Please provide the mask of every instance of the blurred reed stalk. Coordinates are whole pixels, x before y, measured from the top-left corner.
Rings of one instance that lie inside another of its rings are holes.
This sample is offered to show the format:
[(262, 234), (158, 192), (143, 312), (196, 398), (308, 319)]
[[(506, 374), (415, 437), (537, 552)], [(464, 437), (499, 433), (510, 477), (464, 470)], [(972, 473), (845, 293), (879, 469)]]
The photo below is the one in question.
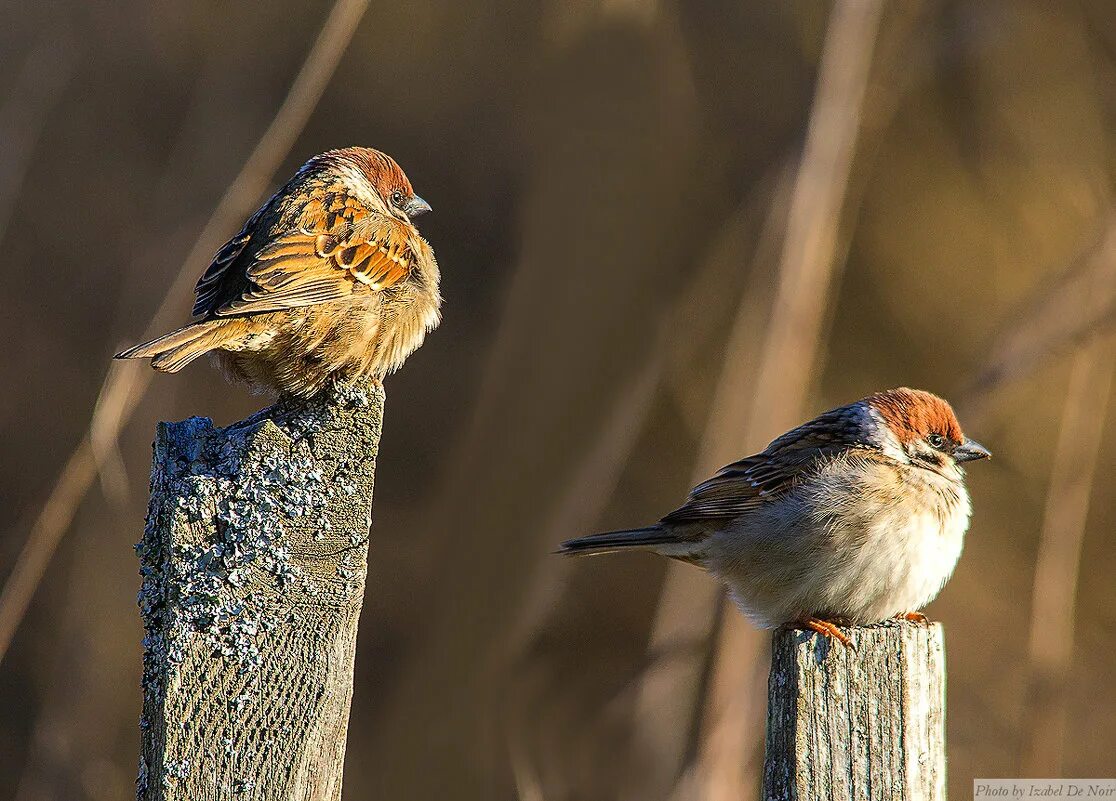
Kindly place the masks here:
[[(752, 449), (799, 422), (821, 350), (819, 341), (838, 261), (840, 224), (883, 7), (883, 0), (838, 0), (832, 11), (826, 35), (802, 159), (792, 194), (775, 298), (755, 380), (753, 401), (743, 433)], [(759, 764), (746, 771), (745, 756), (750, 742), (754, 743), (764, 712), (763, 675), (756, 663), (766, 651), (767, 639), (732, 610), (723, 620), (707, 696), (698, 773), (701, 798), (713, 801), (737, 801), (758, 786)]]
[[(667, 786), (677, 780), (694, 738), (695, 719), (709, 656), (708, 647), (686, 656), (681, 655), (696, 644), (710, 642), (717, 625), (716, 609), (723, 592), (719, 584), (692, 566), (671, 562), (667, 568), (647, 649), (652, 663), (640, 681), (633, 719), (634, 759), (647, 764), (648, 778), (630, 786), (633, 801), (653, 787)], [(758, 333), (769, 299), (762, 289), (771, 283), (762, 265), (772, 263), (782, 238), (790, 195), (790, 169), (783, 168), (772, 191), (768, 180), (759, 184), (770, 197), (769, 208), (756, 245), (754, 257), (755, 274), (743, 290), (723, 353), (722, 366), (699, 446), (691, 483), (702, 481), (713, 471), (737, 457), (749, 445), (742, 440), (739, 422), (747, 417), (752, 379), (758, 359)], [(725, 233), (738, 226), (739, 213), (729, 220)], [(700, 359), (701, 353), (688, 353), (689, 358)], [(710, 292), (718, 291), (719, 284), (705, 288)], [(688, 361), (680, 360), (678, 369)]]
[[(765, 288), (775, 283), (774, 270), (784, 268), (793, 253), (789, 248), (790, 169), (769, 201), (768, 219), (752, 261), (755, 273), (744, 290), (724, 353), (722, 373), (707, 418), (693, 480), (702, 480), (722, 465), (764, 446), (769, 438), (798, 422), (799, 413), (787, 407), (769, 431), (756, 431), (755, 422), (742, 429), (756, 403), (771, 403), (770, 397), (757, 399), (760, 349), (774, 303)], [(713, 665), (707, 655), (704, 663), (695, 656), (687, 660), (675, 659), (647, 675), (640, 693), (635, 718), (635, 746), (652, 756), (648, 771), (677, 778), (673, 799), (704, 797), (710, 776), (708, 755), (682, 775), (681, 770), (710, 731), (702, 712), (713, 712), (718, 703), (703, 711), (700, 699), (710, 682)], [(767, 642), (749, 641), (750, 632), (741, 625), (736, 610), (717, 607), (722, 591), (688, 566), (672, 563), (665, 579), (649, 648), (652, 655), (679, 643), (707, 640), (723, 626), (736, 626), (736, 659), (750, 650), (751, 665), (739, 664), (736, 671), (743, 676), (739, 697), (763, 697)], [(870, 160), (897, 107), (899, 98), (926, 74), (909, 66), (908, 36), (931, 3), (911, 2), (890, 10), (886, 32), (879, 30), (880, 18), (858, 20), (876, 55), (862, 51), (864, 71), (875, 61), (883, 80), (869, 81), (865, 74), (859, 80), (868, 84), (856, 90), (846, 84), (837, 88), (842, 94), (859, 92), (859, 107), (851, 109), (851, 137), (865, 160)], [(854, 219), (866, 186), (867, 172), (857, 181), (852, 174), (852, 141), (843, 168), (829, 173), (831, 195), (804, 216), (801, 206), (807, 198), (807, 185), (799, 181), (794, 189), (800, 205), (794, 235), (805, 242), (804, 225), (825, 205), (834, 219), (829, 232), (815, 239), (827, 244), (809, 250), (809, 257), (827, 260), (821, 308), (814, 311), (814, 343), (821, 338), (827, 317), (825, 295), (836, 296), (838, 268), (844, 262), (851, 235), (836, 238), (841, 218)], [(758, 772), (741, 768), (727, 783), (758, 787)], [(821, 181), (819, 145), (815, 137), (807, 176)], [(804, 362), (798, 406), (803, 404), (805, 388), (816, 369)], [(757, 726), (763, 709), (752, 706), (731, 713), (753, 718)], [(819, 76), (834, 65), (823, 60)], [(714, 760), (721, 767), (732, 764), (728, 758)], [(749, 725), (743, 720), (736, 720), (741, 732)], [(769, 361), (768, 371), (779, 370), (779, 365)], [(896, 74), (900, 58), (907, 67)], [(813, 363), (815, 353), (807, 353), (807, 361)], [(725, 654), (728, 642), (718, 646)], [(831, 28), (829, 42), (838, 32)], [(725, 748), (738, 747), (724, 741)]]
[[(251, 211), (304, 128), (334, 72), (368, 6), (368, 0), (337, 0), (276, 114), (207, 221), (146, 329), (149, 335), (172, 325), (195, 279), (228, 233)], [(1, 661), (37, 587), (81, 501), (85, 498), (106, 457), (111, 456), (116, 439), (147, 391), (153, 373), (144, 364), (130, 363), (108, 371), (85, 436), (73, 451), (30, 530), (29, 535), (0, 593), (0, 657)]]
[[(674, 20), (657, 18), (651, 27), (613, 19), (611, 12), (559, 42), (542, 63), (535, 82), (546, 87), (533, 111), (531, 176), (522, 204), (522, 239), (471, 405), (473, 412), (456, 445), (443, 456), (445, 482), (415, 528), (430, 553), (452, 553), (453, 559), (432, 559), (408, 625), (422, 633), (398, 659), (400, 679), (383, 711), (374, 746), (386, 768), (377, 775), (377, 791), (389, 795), (490, 797), (493, 778), (506, 782), (507, 765), (488, 765), (484, 742), (494, 736), (546, 739), (546, 722), (512, 694), (525, 695), (547, 680), (549, 662), (524, 662), (522, 650), (538, 645), (537, 616), (555, 617), (556, 609), (543, 607), (570, 566), (550, 554), (558, 542), (581, 532), (611, 493), (592, 486), (587, 500), (576, 495), (588, 476), (612, 476), (642, 430), (621, 419), (624, 407), (636, 410), (657, 397), (662, 309), (673, 300), (666, 287), (683, 283), (677, 264), (686, 249), (676, 223), (696, 216), (684, 192), (659, 193), (661, 185), (696, 188), (693, 145), (697, 136), (694, 90), (683, 77), (688, 73)], [(615, 749), (583, 749), (592, 770), (551, 769), (541, 763), (553, 750), (536, 748), (525, 756), (521, 747), (515, 753), (517, 780), (528, 793), (535, 772), (549, 797), (583, 794), (601, 760), (616, 765)], [(569, 249), (552, 238), (554, 230), (577, 231), (580, 250), (591, 253), (591, 281), (554, 279), (570, 270)], [(539, 694), (551, 709), (578, 679), (565, 677)], [(409, 767), (416, 752), (438, 761), (440, 770), (416, 772)], [(521, 657), (509, 675), (509, 640)], [(514, 712), (514, 720), (494, 720), (493, 708)], [(568, 137), (568, 120), (579, 119), (578, 137)], [(585, 186), (593, 186), (594, 204), (584, 204)], [(462, 541), (484, 541), (484, 548), (461, 548)], [(512, 731), (497, 731), (492, 723), (507, 722)], [(582, 729), (574, 747), (591, 739)], [(525, 618), (519, 607), (526, 598), (530, 608)], [(441, 734), (431, 743), (431, 726)], [(603, 713), (594, 722), (616, 718)]]
[(1029, 645), (1030, 696), (1023, 733), (1021, 768), (1023, 775), (1042, 777), (1063, 775), (1067, 717), (1066, 692), (1073, 661), (1076, 599), (1082, 549), (1098, 455), (1116, 367), (1116, 334), (1106, 334), (1078, 352), (1073, 359), (1053, 463), (1033, 581), (1031, 625)]
[[(545, 542), (557, 543), (569, 538), (571, 533), (592, 530), (614, 491), (647, 419), (661, 379), (664, 360), (662, 346), (651, 350), (643, 368), (631, 378), (614, 402), (611, 410), (580, 463), (571, 474), (559, 501), (542, 526)], [(570, 559), (556, 559), (548, 552), (532, 572), (534, 579), (519, 616), (511, 627), (504, 647), (508, 664), (524, 653), (531, 639), (542, 627), (546, 618), (553, 613), (565, 585), (565, 577), (572, 563)]]
[(0, 161), (0, 242), (4, 238), (24, 180), (48, 117), (61, 101), (72, 76), (77, 60), (76, 42), (68, 25), (60, 24), (49, 29), (36, 43), (17, 72), (15, 82), (0, 109), (0, 142), (4, 142), (4, 156)]
[(964, 395), (965, 418), (980, 421), (988, 411), (992, 394), (1002, 387), (1030, 376), (1052, 356), (1075, 347), (1052, 466), (1033, 578), (1028, 655), (1028, 691), (1018, 757), (1021, 774), (1035, 776), (1060, 776), (1064, 763), (1067, 677), (1073, 662), (1076, 598), (1082, 547), (1097, 459), (1116, 366), (1116, 335), (1111, 331), (1116, 311), (1116, 217), (1108, 215), (1097, 239), (1066, 272), (1035, 293), (1028, 307), (1010, 317), (1012, 323), (1000, 333), (988, 359)]
[[(806, 141), (789, 206), (778, 280), (768, 333), (757, 359), (754, 328), (758, 310), (750, 293), (745, 292), (725, 353), (724, 364), (703, 438), (695, 473), (702, 479), (716, 466), (762, 446), (771, 436), (797, 423), (817, 359), (817, 346), (839, 248), (838, 232), (883, 3), (849, 1), (836, 4), (827, 33)], [(719, 617), (724, 621), (709, 679), (700, 736), (702, 748), (696, 768), (679, 782), (676, 797), (736, 798), (758, 786), (758, 772), (745, 773), (748, 732), (761, 731), (764, 638), (731, 611)], [(696, 664), (675, 662), (649, 673), (641, 689), (635, 722), (637, 736), (654, 749), (658, 761), (675, 766), (686, 756), (687, 716), (684, 712), (663, 732), (663, 699), (669, 708), (687, 704), (702, 685)], [(670, 565), (649, 645), (654, 651), (710, 635), (720, 589), (685, 565)], [(742, 432), (738, 421), (747, 420)]]
[[(570, 532), (590, 530), (595, 524), (608, 500), (614, 492), (649, 415), (661, 378), (663, 363), (661, 348), (650, 351), (645, 367), (632, 378), (617, 398), (602, 428), (569, 479), (559, 502), (542, 527), (547, 541), (559, 542), (570, 536)], [(547, 552), (546, 560), (534, 570), (535, 577), (518, 616), (509, 629), (502, 662), (506, 666), (515, 665), (527, 655), (533, 639), (560, 602), (571, 562)], [(542, 778), (530, 746), (535, 722), (528, 712), (526, 704), (507, 704), (503, 711), (507, 716), (504, 732), (512, 775), (519, 801), (545, 801)], [(506, 673), (511, 676), (513, 671), (505, 666)]]
[(990, 396), (1002, 386), (1022, 380), (1033, 373), (1050, 358), (1071, 349), (1085, 346), (1091, 338), (1111, 329), (1116, 320), (1116, 216), (1109, 214), (1096, 240), (1064, 274), (1037, 291), (1027, 307), (1010, 316), (1011, 323), (998, 337), (985, 364), (964, 394), (960, 406), (965, 409), (965, 419), (974, 419), (978, 425), (987, 409)]
[[(569, 481), (562, 498), (543, 526), (545, 542), (554, 543), (596, 527), (602, 510), (615, 489), (647, 425), (655, 399), (662, 394), (687, 418), (698, 417), (697, 401), (687, 396), (694, 365), (701, 363), (704, 351), (719, 344), (721, 323), (734, 304), (724, 297), (726, 284), (739, 283), (737, 253), (743, 239), (749, 238), (766, 207), (768, 220), (760, 234), (759, 250), (766, 254), (756, 262), (773, 262), (780, 241), (789, 187), (789, 166), (785, 165), (761, 179), (723, 226), (710, 255), (703, 261), (692, 284), (664, 314), (656, 344), (643, 355), (647, 364), (629, 381)], [(670, 681), (656, 681), (658, 674), (674, 675), (668, 663), (706, 660), (711, 627), (704, 629), (698, 639), (660, 638), (659, 647), (648, 650), (647, 659), (612, 703), (617, 715), (624, 715), (635, 739), (632, 764), (641, 767), (622, 788), (628, 797), (643, 798), (656, 788), (670, 787), (677, 776), (677, 766), (659, 760), (649, 763), (642, 757), (684, 750), (689, 732), (669, 724), (676, 719), (687, 719), (694, 709), (696, 686), (687, 698), (674, 691)], [(549, 552), (532, 572), (532, 585), (517, 622), (509, 629), (505, 673), (522, 675), (523, 667), (515, 662), (528, 656), (532, 642), (558, 607), (574, 560), (556, 559)], [(529, 705), (509, 706), (516, 714), (508, 722), (506, 733), (516, 785), (524, 799), (536, 792), (540, 781), (526, 744), (538, 720)], [(650, 725), (632, 727), (627, 704), (633, 693)], [(757, 315), (767, 301), (749, 290)], [(707, 579), (704, 583), (715, 594), (717, 585)], [(676, 335), (680, 329), (689, 332), (684, 338)], [(685, 671), (696, 676), (700, 671), (696, 668)], [(771, 204), (773, 185), (777, 201)]]

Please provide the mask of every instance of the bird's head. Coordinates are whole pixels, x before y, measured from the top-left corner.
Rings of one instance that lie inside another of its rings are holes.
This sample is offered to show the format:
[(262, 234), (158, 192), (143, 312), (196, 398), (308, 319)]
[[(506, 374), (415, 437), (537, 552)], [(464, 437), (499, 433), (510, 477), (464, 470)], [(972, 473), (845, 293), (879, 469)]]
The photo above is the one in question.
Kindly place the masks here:
[(959, 464), (990, 457), (990, 452), (977, 442), (965, 436), (950, 404), (943, 399), (928, 392), (903, 387), (880, 392), (865, 399), (865, 403), (878, 415), (889, 435), (883, 449), (892, 456), (915, 466), (933, 471), (947, 478), (961, 480), (964, 474)]
[(415, 193), (410, 181), (396, 161), (386, 154), (372, 148), (358, 147), (351, 147), (332, 152), (342, 159), (357, 167), (374, 191), (388, 213), (407, 222), (414, 218), (431, 210), (431, 206)]

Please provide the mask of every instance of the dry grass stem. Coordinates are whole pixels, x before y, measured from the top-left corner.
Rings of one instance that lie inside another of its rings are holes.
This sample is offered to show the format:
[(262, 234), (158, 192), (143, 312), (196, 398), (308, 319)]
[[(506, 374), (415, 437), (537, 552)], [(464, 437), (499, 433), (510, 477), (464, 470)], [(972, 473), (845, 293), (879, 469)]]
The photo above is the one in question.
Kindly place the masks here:
[[(633, 742), (637, 758), (648, 764), (648, 786), (666, 786), (678, 778), (691, 745), (693, 727), (707, 654), (700, 650), (683, 657), (658, 663), (646, 672), (639, 688), (633, 720)], [(722, 368), (700, 440), (691, 484), (705, 479), (710, 473), (738, 456), (749, 445), (741, 439), (740, 420), (745, 419), (751, 394), (748, 382), (754, 374), (757, 355), (756, 336), (767, 299), (759, 289), (765, 284), (765, 275), (754, 277), (742, 293), (722, 359)], [(668, 564), (648, 645), (649, 654), (673, 650), (681, 643), (709, 642), (714, 632), (715, 610), (722, 596), (722, 587), (694, 567), (672, 561)], [(761, 273), (765, 254), (778, 248), (789, 202), (790, 170), (782, 170), (772, 190), (764, 187), (770, 203), (752, 259)], [(676, 380), (687, 380), (680, 372), (699, 354), (688, 351), (676, 361)], [(642, 784), (632, 789), (635, 796), (646, 791)], [(707, 286), (707, 292), (718, 292), (720, 283)], [(734, 214), (727, 225), (738, 225)]]
[(1076, 600), (1081, 554), (1097, 460), (1116, 367), (1116, 335), (1109, 334), (1081, 350), (1074, 356), (1052, 468), (1033, 583), (1031, 625), (1028, 651), (1031, 677), (1031, 694), (1023, 740), (1022, 772), (1031, 776), (1062, 776), (1066, 728), (1065, 691), (1073, 658)]
[(985, 364), (966, 393), (966, 399), (961, 405), (974, 405), (977, 415), (981, 410), (981, 402), (1002, 385), (1025, 378), (1048, 359), (1108, 329), (1116, 319), (1116, 217), (1108, 217), (1094, 246), (1088, 248), (1078, 262), (1061, 276), (1040, 289), (1026, 307), (1010, 317), (1011, 323), (998, 337)]
[(59, 103), (72, 76), (77, 59), (75, 45), (68, 28), (59, 25), (47, 31), (35, 45), (22, 64), (6, 99), (0, 107), (0, 142), (4, 142), (4, 156), (0, 161), (0, 241), (4, 237), (23, 184), (48, 116)]
[[(799, 420), (818, 357), (818, 339), (824, 320), (839, 248), (838, 234), (883, 7), (881, 0), (839, 0), (833, 8), (825, 41), (803, 155), (792, 194), (774, 303), (756, 374), (754, 398), (744, 431), (748, 443), (760, 443), (794, 425)], [(749, 739), (761, 730), (762, 705), (749, 702), (762, 695), (762, 687), (748, 671), (762, 652), (763, 637), (733, 616), (725, 615), (726, 624), (717, 650), (708, 695), (700, 761), (700, 797), (713, 801), (737, 801), (758, 786), (758, 778), (745, 773)]]
[[(558, 543), (578, 532), (590, 531), (614, 491), (648, 416), (660, 382), (663, 362), (661, 347), (648, 352), (647, 363), (615, 400), (611, 411), (580, 464), (573, 472), (559, 501), (543, 526), (545, 542)], [(541, 563), (533, 570), (534, 580), (516, 621), (510, 628), (505, 652), (510, 660), (522, 653), (532, 637), (540, 630), (547, 616), (553, 613), (564, 586), (564, 578), (571, 568), (572, 560), (556, 559), (552, 553), (541, 554)]]

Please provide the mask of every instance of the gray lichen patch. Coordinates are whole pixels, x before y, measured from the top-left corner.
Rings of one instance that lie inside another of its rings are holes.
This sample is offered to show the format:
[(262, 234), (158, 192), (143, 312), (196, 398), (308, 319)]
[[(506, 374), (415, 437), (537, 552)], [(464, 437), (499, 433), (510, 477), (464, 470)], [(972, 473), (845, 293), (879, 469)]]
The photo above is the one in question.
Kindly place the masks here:
[[(282, 688), (291, 698), (272, 698), (291, 669), (284, 649), (297, 642), (310, 671), (327, 678), (335, 674), (336, 649), (352, 649), (332, 626), (354, 624), (363, 598), (374, 467), (384, 403), (380, 385), (339, 386), (309, 402), (282, 401), (244, 421), (221, 429), (202, 417), (159, 426), (155, 446), (151, 501), (143, 539), (137, 546), (142, 582), (138, 600), (144, 624), (144, 757), (138, 782), (140, 797), (162, 797), (168, 787), (212, 773), (215, 783), (241, 797), (253, 797), (257, 781), (237, 767), (247, 759), (281, 762), (291, 757), (274, 743), (297, 736), (298, 726), (287, 721), (288, 734), (272, 732), (268, 704), (285, 703), (304, 713), (322, 703), (324, 688)], [(199, 760), (174, 744), (195, 741), (194, 728), (214, 734), (209, 756)], [(248, 717), (254, 721), (251, 737), (240, 731)]]

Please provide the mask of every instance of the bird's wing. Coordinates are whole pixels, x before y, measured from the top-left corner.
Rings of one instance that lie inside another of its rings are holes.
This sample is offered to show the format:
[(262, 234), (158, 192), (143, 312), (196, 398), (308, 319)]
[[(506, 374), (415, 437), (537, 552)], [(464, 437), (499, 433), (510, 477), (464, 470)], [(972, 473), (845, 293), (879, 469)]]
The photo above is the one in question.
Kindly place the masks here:
[(825, 414), (785, 434), (773, 442), (761, 453), (746, 457), (723, 468), (715, 475), (693, 489), (684, 505), (661, 520), (666, 523), (687, 523), (730, 519), (758, 507), (791, 488), (826, 461), (840, 455), (854, 445), (854, 435), (847, 406)]
[(238, 260), (244, 251), (265, 209), (261, 207), (245, 224), (242, 229), (222, 246), (195, 286), (195, 303), (191, 314), (197, 316), (210, 314), (222, 305), (222, 288), (228, 284), (234, 269), (230, 269)]
[(263, 246), (251, 247), (262, 211), (257, 213), (221, 250), (198, 283), (194, 313), (209, 316), (230, 316), (281, 310), (340, 299), (358, 293), (384, 290), (408, 277), (416, 256), (410, 242), (408, 224), (369, 208), (338, 185), (306, 199), (293, 230), (268, 232)]

